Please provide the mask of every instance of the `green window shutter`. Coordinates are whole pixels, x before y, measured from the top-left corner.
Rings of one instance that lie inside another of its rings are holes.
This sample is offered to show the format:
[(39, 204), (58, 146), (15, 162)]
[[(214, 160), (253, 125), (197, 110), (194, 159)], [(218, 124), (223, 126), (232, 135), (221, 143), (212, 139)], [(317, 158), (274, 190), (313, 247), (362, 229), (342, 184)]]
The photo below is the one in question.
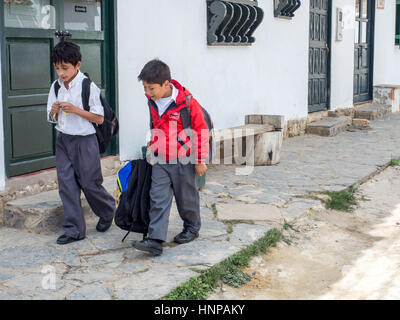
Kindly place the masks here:
[(396, 45), (400, 45), (400, 0), (396, 0), (396, 28), (395, 39), (395, 43)]

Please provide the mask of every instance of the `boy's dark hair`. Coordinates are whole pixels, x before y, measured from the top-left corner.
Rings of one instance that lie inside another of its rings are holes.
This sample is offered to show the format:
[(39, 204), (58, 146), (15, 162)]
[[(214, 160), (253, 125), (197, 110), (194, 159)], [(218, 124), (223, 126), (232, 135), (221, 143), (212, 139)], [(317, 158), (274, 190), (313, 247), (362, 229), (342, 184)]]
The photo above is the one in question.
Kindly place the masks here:
[(166, 81), (171, 81), (171, 74), (169, 66), (165, 63), (157, 59), (154, 59), (146, 64), (138, 77), (139, 82), (140, 81), (145, 81), (148, 83), (160, 84), (161, 85)]
[(53, 64), (61, 63), (63, 62), (67, 63), (71, 63), (74, 67), (75, 66), (82, 60), (82, 57), (79, 46), (71, 42), (63, 41), (62, 41), (56, 45), (53, 49), (51, 55), (51, 60)]

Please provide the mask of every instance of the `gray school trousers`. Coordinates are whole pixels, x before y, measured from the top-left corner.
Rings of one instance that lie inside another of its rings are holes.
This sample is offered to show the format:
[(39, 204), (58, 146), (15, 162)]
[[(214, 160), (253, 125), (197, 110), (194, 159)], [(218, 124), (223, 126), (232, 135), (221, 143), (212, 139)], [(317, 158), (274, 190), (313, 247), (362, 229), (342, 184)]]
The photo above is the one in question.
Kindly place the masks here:
[(115, 209), (115, 200), (105, 189), (102, 185), (103, 181), (100, 159), (98, 142), (95, 135), (83, 136), (73, 136), (60, 133), (57, 140), (56, 147), (56, 164), (59, 188), (59, 192), (64, 208), (64, 221), (63, 228), (66, 235), (73, 238), (78, 239), (85, 237), (86, 233), (86, 225), (81, 205), (81, 190), (82, 190), (91, 208), (95, 214), (106, 222), (112, 221)]
[(174, 194), (179, 214), (184, 223), (183, 224), (184, 228), (194, 232), (199, 232), (201, 225), (199, 193), (196, 184), (196, 174), (193, 164), (182, 164), (178, 162), (177, 164), (155, 164), (152, 169), (152, 183), (150, 191), (150, 210), (149, 215), (150, 221), (148, 234), (148, 238), (166, 241), (167, 235), (169, 218), (172, 201)]

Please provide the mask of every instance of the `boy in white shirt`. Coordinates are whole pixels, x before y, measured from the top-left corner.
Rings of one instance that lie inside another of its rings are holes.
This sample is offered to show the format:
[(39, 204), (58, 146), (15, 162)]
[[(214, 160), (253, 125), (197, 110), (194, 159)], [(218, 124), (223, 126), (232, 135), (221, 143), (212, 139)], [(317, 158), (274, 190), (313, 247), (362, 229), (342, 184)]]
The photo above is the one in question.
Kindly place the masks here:
[[(84, 110), (82, 99), (82, 81), (87, 77), (80, 72), (81, 58), (80, 47), (70, 42), (61, 41), (52, 51), (51, 59), (59, 77), (52, 85), (49, 94), (47, 110), (49, 122), (57, 123), (56, 128), (59, 132), (56, 147), (56, 163), (60, 197), (64, 207), (64, 234), (58, 238), (57, 243), (63, 245), (84, 239), (86, 235), (86, 225), (82, 210), (80, 197), (82, 189), (93, 212), (100, 218), (96, 228), (100, 232), (106, 232), (112, 224), (115, 208), (115, 199), (102, 187), (103, 179), (101, 169), (99, 149), (94, 127), (92, 123), (100, 124), (104, 123), (104, 110), (100, 100), (100, 90), (92, 81), (89, 100), (90, 112)], [(56, 92), (55, 85), (57, 81), (60, 89)]]

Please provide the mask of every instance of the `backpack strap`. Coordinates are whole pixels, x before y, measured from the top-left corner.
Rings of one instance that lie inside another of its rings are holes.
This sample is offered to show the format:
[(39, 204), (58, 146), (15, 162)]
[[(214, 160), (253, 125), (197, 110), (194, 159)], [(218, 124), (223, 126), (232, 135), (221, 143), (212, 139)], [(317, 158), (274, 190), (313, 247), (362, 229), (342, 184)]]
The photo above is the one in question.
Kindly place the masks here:
[(90, 108), (89, 104), (90, 94), (91, 81), (90, 78), (85, 78), (82, 83), (82, 104), (85, 110), (89, 112), (90, 112)]
[(148, 101), (149, 113), (150, 120), (149, 125), (150, 129), (152, 130), (154, 127), (152, 119), (151, 108), (152, 107), (151, 104), (150, 100)]
[(191, 128), (191, 109), (190, 105), (191, 103), (191, 99), (194, 97), (190, 94), (185, 97), (186, 99), (187, 106), (181, 109), (180, 112), (181, 119), (184, 130), (185, 129)]
[(54, 90), (56, 98), (58, 99), (58, 94), (61, 87), (58, 81), (59, 80), (55, 81), (54, 86)]
[(91, 80), (89, 74), (86, 72), (84, 72), (84, 75), (90, 80)]
[(90, 101), (90, 92), (91, 82), (92, 82), (88, 73), (86, 72), (83, 74), (87, 77), (82, 81), (82, 104), (85, 110), (89, 112), (90, 112), (89, 99)]
[(189, 95), (186, 95), (185, 99), (186, 99), (188, 110), (189, 108), (189, 112), (191, 111), (191, 107), (190, 104), (191, 106), (191, 101), (193, 97), (190, 93)]

